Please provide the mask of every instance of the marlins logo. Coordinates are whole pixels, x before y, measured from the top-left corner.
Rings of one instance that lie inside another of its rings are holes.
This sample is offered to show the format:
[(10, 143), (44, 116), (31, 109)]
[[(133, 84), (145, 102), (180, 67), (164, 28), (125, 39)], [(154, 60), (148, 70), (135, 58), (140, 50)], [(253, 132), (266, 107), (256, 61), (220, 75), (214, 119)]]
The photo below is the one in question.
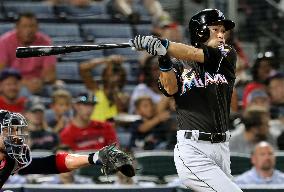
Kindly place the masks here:
[(201, 88), (205, 88), (211, 84), (228, 84), (228, 82), (223, 74), (218, 73), (212, 74), (211, 74), (207, 72), (204, 73), (204, 81), (202, 81), (202, 80), (193, 69), (185, 69), (182, 74), (182, 80), (183, 82), (181, 95), (190, 90), (194, 87)]

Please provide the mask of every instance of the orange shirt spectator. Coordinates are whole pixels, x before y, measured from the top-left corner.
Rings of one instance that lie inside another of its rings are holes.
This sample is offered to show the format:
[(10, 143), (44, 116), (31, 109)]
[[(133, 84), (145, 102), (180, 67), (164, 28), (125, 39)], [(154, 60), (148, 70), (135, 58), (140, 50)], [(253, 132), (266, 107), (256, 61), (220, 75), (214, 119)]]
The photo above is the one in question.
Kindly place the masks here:
[(16, 48), (22, 46), (51, 45), (51, 39), (46, 35), (42, 33), (38, 32), (38, 24), (36, 19), (33, 14), (26, 13), (20, 16), (16, 24), (15, 30), (10, 31), (4, 34), (0, 37), (0, 50), (1, 48), (0, 57), (0, 69), (7, 68), (14, 68), (18, 70), (23, 76), (23, 80), (27, 79), (36, 78), (41, 79), (45, 82), (53, 82), (55, 79), (55, 71), (56, 57), (54, 56), (41, 57), (21, 58), (16, 58), (15, 52)]

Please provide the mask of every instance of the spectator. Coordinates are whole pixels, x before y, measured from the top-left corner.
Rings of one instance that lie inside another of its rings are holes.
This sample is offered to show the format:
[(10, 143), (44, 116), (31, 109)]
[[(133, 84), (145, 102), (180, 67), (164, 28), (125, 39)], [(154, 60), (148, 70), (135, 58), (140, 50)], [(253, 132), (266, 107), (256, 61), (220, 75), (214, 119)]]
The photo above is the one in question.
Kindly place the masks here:
[(168, 39), (172, 41), (178, 42), (182, 42), (183, 41), (183, 37), (182, 28), (175, 22), (172, 19), (168, 12), (164, 12), (162, 16), (153, 19), (152, 26), (152, 34), (156, 36), (164, 39)]
[(265, 89), (265, 83), (269, 77), (275, 73), (274, 66), (274, 54), (271, 52), (265, 52), (264, 54), (260, 53), (253, 66), (251, 70), (252, 78), (253, 81), (247, 84), (245, 88), (244, 87), (243, 98), (243, 106), (244, 110), (247, 104), (247, 98), (250, 92), (254, 90), (255, 89)]
[[(95, 93), (96, 97), (99, 102), (93, 112), (91, 118), (94, 120), (98, 120), (102, 121), (111, 120), (120, 112), (126, 112), (128, 108), (128, 101), (129, 96), (123, 92), (123, 88), (125, 84), (126, 80), (126, 72), (121, 64), (123, 62), (124, 58), (118, 55), (113, 55), (105, 58), (93, 59), (89, 61), (85, 62), (80, 65), (80, 72), (82, 79), (89, 90)], [(99, 82), (93, 79), (92, 70), (103, 64), (106, 65), (102, 73), (102, 80), (103, 84), (100, 88)]]
[(284, 101), (284, 74), (280, 73), (277, 73), (269, 79), (268, 84), (268, 88), (271, 100), (271, 116), (273, 120), (271, 123), (275, 126), (276, 130), (274, 131), (280, 131), (281, 133), (277, 140), (278, 146), (280, 150), (284, 150)]
[(146, 59), (145, 64), (142, 69), (143, 77), (143, 83), (139, 83), (134, 89), (130, 98), (129, 109), (129, 113), (134, 113), (135, 111), (135, 106), (134, 104), (138, 97), (147, 96), (151, 97), (152, 101), (156, 104), (160, 103), (161, 101), (164, 97), (159, 90), (157, 82), (159, 78), (158, 58), (154, 56), (151, 56)]
[(67, 91), (62, 89), (60, 89), (53, 92), (51, 102), (51, 108), (46, 111), (45, 116), (48, 126), (51, 127), (54, 132), (57, 133), (61, 131), (69, 121), (71, 117), (71, 110), (72, 98), (71, 94)]
[[(136, 12), (133, 7), (135, 7), (132, 5), (136, 2), (132, 0), (112, 0), (110, 1), (109, 2), (109, 6), (111, 14), (118, 13), (122, 14), (123, 16), (127, 18), (130, 23), (135, 23), (139, 22), (140, 17), (139, 13)], [(151, 16), (153, 20), (157, 18), (163, 17), (165, 12), (162, 7), (160, 2), (157, 0), (141, 0), (143, 1), (143, 5)]]
[(251, 162), (254, 166), (248, 171), (235, 178), (235, 182), (239, 185), (254, 184), (283, 184), (284, 180), (284, 174), (280, 171), (275, 169), (276, 158), (275, 156), (273, 147), (268, 143), (263, 141), (259, 143), (254, 147), (251, 157)]
[[(71, 172), (62, 173), (55, 175), (51, 176), (44, 182), (41, 183), (43, 184), (92, 184), (94, 183), (91, 178), (76, 175), (74, 171), (69, 171)], [(54, 150), (54, 154), (58, 153), (59, 152), (66, 152), (71, 153), (72, 151), (68, 146), (64, 145), (58, 145)]]
[(264, 89), (256, 89), (252, 90), (248, 95), (247, 100), (247, 107), (252, 106), (262, 106), (268, 110), (270, 109), (270, 100), (268, 95)]
[(170, 117), (170, 113), (167, 111), (162, 112), (157, 114), (155, 105), (150, 97), (139, 97), (135, 102), (136, 113), (142, 117), (142, 119), (135, 122), (131, 125), (132, 135), (130, 144), (132, 148), (148, 150), (159, 149), (165, 149), (167, 145), (167, 134), (170, 128), (168, 121)]
[(273, 119), (281, 119), (283, 122), (284, 124), (284, 74), (280, 73), (278, 73), (276, 74), (270, 78), (269, 79), (268, 88), (271, 100), (272, 116)]
[(230, 150), (233, 152), (247, 153), (251, 153), (254, 147), (258, 142), (262, 141), (266, 141), (270, 143), (273, 147), (277, 148), (276, 143), (276, 136), (270, 133), (270, 129), (269, 125), (270, 115), (268, 109), (260, 106), (250, 106), (252, 107), (248, 107), (244, 113), (242, 118), (244, 126), (245, 126), (245, 130), (237, 132), (235, 133), (237, 134), (232, 134), (232, 138), (230, 140)]
[(105, 146), (113, 143), (118, 142), (116, 133), (114, 129), (110, 123), (91, 120), (90, 116), (93, 110), (96, 106), (97, 101), (93, 94), (84, 93), (79, 95), (76, 99), (76, 103), (74, 105), (75, 115), (60, 133), (60, 137), (63, 144), (70, 146), (72, 150), (97, 150)]
[(27, 104), (27, 111), (25, 115), (29, 123), (28, 126), (29, 133), (30, 139), (30, 146), (31, 150), (51, 150), (56, 146), (58, 145), (59, 141), (58, 136), (54, 133), (50, 131), (47, 125), (44, 117), (44, 113), (45, 107), (40, 103), (35, 103), (31, 102)]
[(4, 34), (0, 37), (0, 47), (1, 51), (0, 56), (0, 70), (3, 70), (5, 68), (14, 68), (20, 71), (23, 77), (22, 82), (27, 88), (29, 92), (33, 94), (41, 92), (43, 88), (44, 83), (53, 83), (56, 78), (55, 68), (56, 60), (55, 56), (42, 57), (20, 58), (16, 58), (15, 51), (17, 47), (24, 46), (49, 45), (51, 45), (51, 39), (46, 35), (38, 31), (38, 23), (36, 18), (34, 14), (30, 13), (23, 13), (19, 15), (16, 25), (15, 30), (10, 31)]
[(12, 69), (5, 69), (1, 71), (0, 76), (0, 85), (1, 89), (0, 102), (0, 109), (8, 110), (14, 112), (23, 112), (25, 107), (26, 99), (27, 98), (19, 96), (20, 88), (20, 81), (22, 77), (20, 73), (16, 70)]

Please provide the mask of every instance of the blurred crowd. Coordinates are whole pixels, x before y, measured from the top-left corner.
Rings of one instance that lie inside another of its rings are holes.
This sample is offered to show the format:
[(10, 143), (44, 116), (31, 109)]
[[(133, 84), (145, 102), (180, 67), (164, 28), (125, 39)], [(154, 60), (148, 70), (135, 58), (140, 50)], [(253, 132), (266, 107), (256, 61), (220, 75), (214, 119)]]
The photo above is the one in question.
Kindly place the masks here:
[[(175, 104), (173, 99), (163, 96), (159, 90), (157, 82), (159, 77), (158, 58), (143, 52), (135, 62), (138, 69), (135, 86), (130, 91), (126, 91), (128, 73), (123, 64), (129, 58), (121, 55), (113, 55), (82, 61), (79, 65), (78, 69), (82, 82), (87, 90), (74, 96), (67, 87), (67, 83), (56, 77), (57, 58), (53, 56), (24, 58), (16, 58), (15, 51), (18, 46), (47, 45), (52, 45), (52, 38), (40, 31), (37, 17), (31, 13), (21, 13), (17, 19), (14, 29), (5, 33), (0, 36), (0, 108), (21, 113), (27, 118), (30, 138), (30, 146), (33, 151), (46, 150), (53, 152), (59, 150), (72, 151), (96, 150), (112, 143), (116, 143), (126, 150), (134, 152), (141, 150), (170, 150), (174, 149), (176, 129)], [(283, 62), (275, 54), (275, 50), (266, 50), (257, 54), (251, 64), (248, 57), (236, 35), (230, 33), (227, 40), (235, 47), (238, 53), (237, 76), (231, 107), (231, 135), (230, 148), (232, 152), (252, 154), (254, 169), (246, 175), (237, 179), (239, 183), (250, 180), (244, 178), (257, 175), (257, 170), (263, 170), (259, 163), (260, 159), (267, 155), (270, 172), (260, 176), (271, 178), (275, 162), (274, 152), (284, 150), (284, 81)], [(143, 4), (148, 11), (152, 18), (151, 34), (177, 42), (185, 41), (187, 34), (184, 34), (179, 25), (162, 7), (158, 0), (143, 0)], [(114, 17), (117, 13), (125, 17), (132, 24), (139, 23), (139, 14), (133, 11), (131, 6), (134, 1), (122, 0), (110, 0), (111, 9)], [(59, 176), (44, 178), (39, 183), (93, 183), (89, 178), (83, 178), (73, 173), (66, 173)], [(92, 0), (49, 0), (49, 3), (57, 6), (69, 4), (73, 6), (84, 7), (90, 4)], [(31, 178), (27, 178), (16, 175), (10, 179), (9, 183), (17, 183), (36, 182)], [(138, 182), (117, 175), (117, 182), (133, 184)], [(102, 68), (99, 81), (94, 77), (92, 71), (98, 68)], [(277, 172), (277, 178), (284, 182), (284, 176)]]

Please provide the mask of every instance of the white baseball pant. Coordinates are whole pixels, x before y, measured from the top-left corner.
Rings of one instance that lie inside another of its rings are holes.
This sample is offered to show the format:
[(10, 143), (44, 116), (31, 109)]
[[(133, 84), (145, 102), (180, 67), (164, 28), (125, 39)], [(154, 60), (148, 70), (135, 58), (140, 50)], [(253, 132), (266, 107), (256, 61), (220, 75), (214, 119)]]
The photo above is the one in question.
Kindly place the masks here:
[(174, 156), (175, 164), (177, 171), (178, 175), (182, 182), (186, 187), (198, 192), (241, 192), (242, 190), (231, 180), (232, 178), (230, 167), (230, 159), (229, 142), (217, 143), (212, 143), (209, 141), (204, 141), (196, 140), (199, 138), (191, 139), (184, 138), (185, 130), (179, 130), (177, 133), (177, 143), (174, 150)]

